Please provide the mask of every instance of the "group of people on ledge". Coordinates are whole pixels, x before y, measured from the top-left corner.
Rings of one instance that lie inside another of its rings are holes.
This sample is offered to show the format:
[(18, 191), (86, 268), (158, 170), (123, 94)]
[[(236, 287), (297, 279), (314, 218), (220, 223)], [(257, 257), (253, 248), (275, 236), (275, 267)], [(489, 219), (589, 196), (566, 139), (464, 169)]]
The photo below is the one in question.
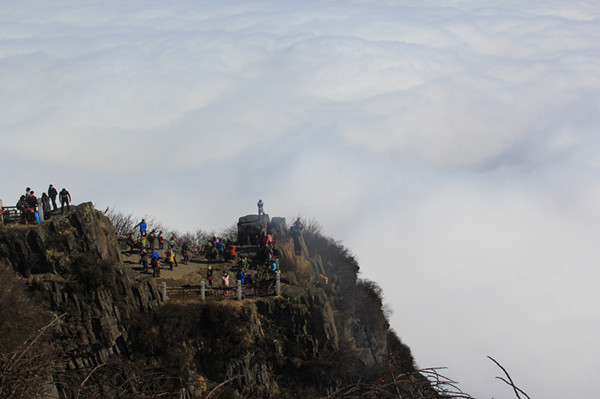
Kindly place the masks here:
[[(16, 204), (16, 209), (18, 213), (20, 223), (25, 224), (34, 224), (40, 222), (39, 209), (41, 204), (44, 219), (49, 219), (52, 212), (57, 210), (57, 196), (60, 201), (62, 214), (66, 205), (67, 213), (70, 209), (71, 195), (64, 187), (59, 193), (54, 186), (50, 184), (47, 191), (42, 193), (40, 201), (34, 191), (29, 187), (26, 188), (26, 192), (21, 196)], [(0, 209), (0, 220), (4, 220), (6, 209)]]
[[(191, 255), (205, 256), (207, 263), (222, 262), (236, 263), (235, 277), (244, 284), (252, 281), (252, 276), (258, 280), (270, 279), (280, 273), (278, 253), (274, 246), (275, 242), (273, 237), (265, 228), (256, 236), (257, 248), (256, 256), (250, 262), (246, 256), (237, 257), (236, 252), (236, 246), (234, 242), (224, 240), (214, 236), (201, 247), (191, 247), (187, 241), (178, 239), (174, 234), (167, 241), (162, 231), (151, 230), (148, 234), (148, 226), (144, 218), (132, 228), (138, 231), (135, 238), (133, 231), (127, 238), (128, 252), (130, 256), (134, 253), (134, 249), (139, 249), (140, 262), (144, 273), (149, 273), (151, 267), (153, 277), (160, 277), (160, 272), (163, 267), (168, 267), (171, 272), (178, 265), (177, 256), (177, 249), (181, 248), (183, 263), (187, 264)], [(291, 236), (300, 235), (305, 226), (298, 217), (290, 229)], [(229, 286), (230, 270), (222, 270), (221, 280), (223, 288)], [(213, 288), (213, 265), (209, 264), (206, 275), (209, 287)], [(257, 204), (259, 216), (264, 216), (264, 202), (260, 199)], [(159, 251), (164, 251), (162, 255)]]

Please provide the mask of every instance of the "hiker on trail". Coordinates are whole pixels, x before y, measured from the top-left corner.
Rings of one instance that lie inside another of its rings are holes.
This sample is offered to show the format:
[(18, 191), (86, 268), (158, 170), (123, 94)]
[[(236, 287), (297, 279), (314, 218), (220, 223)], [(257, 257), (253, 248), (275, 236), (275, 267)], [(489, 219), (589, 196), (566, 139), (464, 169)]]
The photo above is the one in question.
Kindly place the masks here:
[(228, 261), (229, 260), (234, 261), (236, 256), (236, 246), (234, 245), (228, 240), (226, 246), (225, 256), (225, 260)]
[(50, 200), (49, 196), (45, 193), (43, 193), (42, 196), (42, 206), (44, 215), (44, 219), (49, 219), (49, 214), (51, 210), (50, 201)]
[(172, 252), (173, 253), (174, 263), (177, 268), (178, 265), (176, 257), (176, 241), (179, 241), (174, 234), (173, 234), (170, 240), (169, 239), (168, 247)]
[(213, 288), (213, 270), (211, 265), (208, 265), (207, 272), (207, 278), (209, 287)]
[(25, 194), (26, 198), (30, 198), (29, 197), (31, 193), (31, 188), (29, 187), (26, 188), (26, 192)]
[(159, 231), (158, 237), (159, 247), (160, 250), (164, 249), (164, 244), (165, 238), (162, 232), (163, 231)]
[(144, 218), (142, 221), (135, 226), (134, 225), (134, 229), (139, 227), (140, 229), (140, 236), (145, 236), (146, 234), (147, 226)]
[(188, 264), (189, 258), (189, 252), (190, 250), (187, 241), (184, 241), (182, 245), (182, 253), (184, 264)]
[(205, 249), (205, 256), (207, 261), (209, 262), (212, 260), (216, 260), (216, 256), (215, 252), (216, 250), (212, 241), (210, 240), (206, 242)]
[(222, 279), (223, 285), (226, 287), (230, 286), (229, 285), (229, 276), (227, 272), (223, 272)]
[(144, 273), (148, 273), (148, 252), (146, 248), (147, 247), (142, 247), (141, 251), (140, 252), (140, 263), (142, 264)]
[(165, 253), (165, 261), (169, 266), (169, 270), (173, 272), (174, 255), (172, 250), (171, 249), (167, 249)]
[(142, 247), (146, 247), (147, 245), (147, 237), (144, 235), (142, 235), (139, 241), (140, 241)]
[(159, 260), (159, 253), (155, 250), (152, 255), (151, 264), (151, 266), (153, 270), (153, 277), (160, 277), (160, 272), (161, 266)]
[(58, 192), (57, 191), (52, 184), (50, 184), (48, 190), (48, 195), (50, 198), (52, 202), (52, 205), (54, 212), (57, 208), (56, 198), (58, 194)]
[(263, 206), (264, 208), (264, 204), (262, 200), (263, 199), (259, 199), (258, 203), (257, 204), (258, 210), (258, 214), (259, 216), (263, 215), (264, 217), (264, 211)]
[(133, 253), (133, 249), (135, 248), (136, 244), (135, 240), (133, 236), (133, 233), (130, 233), (127, 240), (127, 244), (129, 247), (129, 255), (130, 257)]
[(224, 243), (220, 240), (215, 243), (215, 246), (218, 251), (219, 257), (219, 261), (222, 262), (224, 261), (224, 256), (226, 247)]
[(154, 251), (155, 247), (156, 235), (155, 236), (154, 231), (155, 230), (151, 231), (147, 238), (148, 244), (150, 248), (150, 251)]
[(64, 213), (64, 207), (65, 203), (67, 207), (67, 212), (70, 210), (69, 205), (71, 201), (71, 197), (69, 192), (64, 188), (63, 188), (59, 194), (59, 198), (61, 203), (61, 213)]

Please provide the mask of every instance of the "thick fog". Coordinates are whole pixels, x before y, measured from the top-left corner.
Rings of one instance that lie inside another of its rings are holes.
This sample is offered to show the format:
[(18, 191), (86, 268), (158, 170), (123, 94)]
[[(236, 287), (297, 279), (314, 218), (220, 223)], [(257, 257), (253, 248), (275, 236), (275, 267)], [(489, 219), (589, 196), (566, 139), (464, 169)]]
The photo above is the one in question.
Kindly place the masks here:
[(486, 356), (491, 355), (506, 367), (517, 384), (533, 398), (598, 397), (600, 309), (599, 273), (600, 199), (600, 4), (595, 1), (242, 1), (63, 1), (3, 2), (0, 7), (0, 167), (3, 173), (0, 200), (13, 206), (28, 185), (40, 194), (51, 184), (69, 190), (75, 203), (92, 200), (99, 209), (111, 208), (141, 216), (148, 215), (178, 231), (215, 230), (234, 224), (239, 216), (254, 213), (261, 197), (270, 216), (313, 218), (354, 252), (361, 266), (361, 276), (379, 283), (392, 310), (391, 326), (412, 349), (419, 367), (449, 367), (445, 374), (458, 381), (463, 390), (478, 398), (514, 398), (510, 388), (494, 377), (503, 374)]

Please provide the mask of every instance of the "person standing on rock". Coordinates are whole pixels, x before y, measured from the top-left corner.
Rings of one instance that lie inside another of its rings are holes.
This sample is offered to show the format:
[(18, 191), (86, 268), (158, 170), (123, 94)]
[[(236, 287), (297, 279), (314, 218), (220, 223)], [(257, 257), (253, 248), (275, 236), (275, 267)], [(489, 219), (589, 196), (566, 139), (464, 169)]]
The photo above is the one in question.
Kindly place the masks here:
[(52, 202), (52, 206), (54, 211), (56, 211), (57, 207), (56, 198), (58, 194), (57, 190), (56, 189), (52, 184), (50, 184), (48, 190), (48, 195), (50, 198)]
[(70, 210), (69, 205), (71, 201), (71, 197), (69, 192), (64, 188), (63, 188), (59, 194), (59, 198), (61, 203), (61, 213), (64, 213), (64, 207), (65, 203), (67, 207), (67, 213)]
[(258, 214), (259, 216), (263, 215), (264, 217), (264, 204), (262, 200), (263, 199), (259, 199), (259, 200), (257, 204), (258, 210)]
[(49, 218), (50, 210), (51, 212), (50, 201), (49, 196), (45, 193), (43, 193), (42, 196), (42, 206), (44, 215), (44, 219), (48, 219)]
[(142, 221), (135, 226), (134, 225), (134, 229), (139, 227), (140, 231), (140, 237), (145, 236), (146, 234), (147, 226), (144, 218)]
[(156, 236), (154, 232), (156, 230), (152, 230), (154, 231), (151, 231), (147, 238), (149, 247), (150, 247), (150, 251), (152, 251), (152, 253), (155, 249), (155, 246)]

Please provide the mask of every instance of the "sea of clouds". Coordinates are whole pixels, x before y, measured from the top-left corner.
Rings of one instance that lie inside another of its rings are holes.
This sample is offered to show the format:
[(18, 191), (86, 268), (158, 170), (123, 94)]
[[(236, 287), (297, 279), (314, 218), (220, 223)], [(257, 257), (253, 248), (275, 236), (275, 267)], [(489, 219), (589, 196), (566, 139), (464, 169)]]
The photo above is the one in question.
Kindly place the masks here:
[(493, 377), (502, 373), (485, 356), (496, 357), (525, 391), (537, 398), (596, 397), (600, 392), (594, 382), (600, 370), (598, 333), (599, 282), (600, 188), (600, 5), (593, 1), (218, 1), (63, 1), (5, 2), (0, 7), (0, 168), (4, 172), (0, 199), (11, 206), (28, 185), (39, 194), (50, 184), (69, 189), (76, 202), (93, 200), (98, 208), (115, 207), (126, 213), (150, 216), (181, 231), (220, 229), (235, 223), (238, 217), (253, 212), (260, 197), (271, 216), (316, 218), (330, 235), (343, 241), (358, 257), (363, 277), (379, 283), (392, 310), (391, 325), (411, 348), (420, 367), (444, 366), (465, 391), (479, 398), (512, 397), (511, 390)]

